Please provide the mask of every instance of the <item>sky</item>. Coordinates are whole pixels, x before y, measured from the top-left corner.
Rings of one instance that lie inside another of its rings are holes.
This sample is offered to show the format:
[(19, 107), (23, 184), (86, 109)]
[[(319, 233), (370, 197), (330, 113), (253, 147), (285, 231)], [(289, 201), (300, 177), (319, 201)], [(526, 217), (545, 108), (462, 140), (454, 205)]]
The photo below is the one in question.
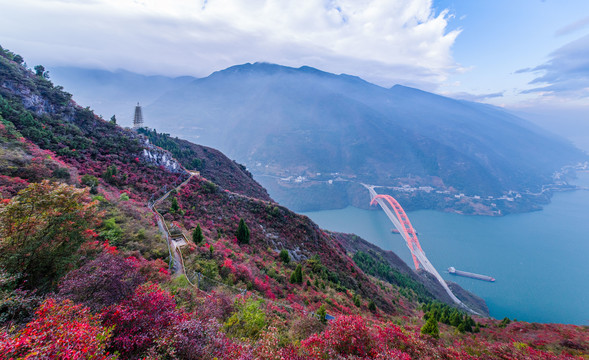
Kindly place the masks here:
[(382, 86), (402, 84), (458, 98), (484, 102), (524, 112), (568, 111), (579, 119), (589, 112), (589, 0), (225, 0), (0, 0), (0, 45), (22, 55), (30, 66), (74, 66), (112, 70), (123, 69), (144, 74), (207, 76), (211, 73), (239, 63), (262, 61), (297, 67), (307, 65), (329, 72), (356, 75)]

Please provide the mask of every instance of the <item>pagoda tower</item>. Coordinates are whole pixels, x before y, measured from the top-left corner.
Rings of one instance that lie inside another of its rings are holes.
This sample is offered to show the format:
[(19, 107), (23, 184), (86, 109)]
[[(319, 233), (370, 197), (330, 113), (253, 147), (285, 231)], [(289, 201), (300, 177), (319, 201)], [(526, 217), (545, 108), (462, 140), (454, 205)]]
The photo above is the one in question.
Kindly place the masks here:
[(143, 122), (142, 109), (138, 102), (135, 108), (135, 111), (133, 124), (133, 128), (136, 129), (143, 127)]

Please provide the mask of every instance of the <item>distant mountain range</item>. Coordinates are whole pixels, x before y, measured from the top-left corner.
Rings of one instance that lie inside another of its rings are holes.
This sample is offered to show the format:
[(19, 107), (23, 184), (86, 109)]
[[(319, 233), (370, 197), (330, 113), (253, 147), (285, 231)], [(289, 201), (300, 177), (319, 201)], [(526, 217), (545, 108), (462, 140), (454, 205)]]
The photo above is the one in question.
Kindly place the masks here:
[[(510, 113), (489, 105), (457, 100), (398, 85), (389, 89), (372, 84), (354, 76), (330, 74), (310, 67), (293, 68), (264, 63), (233, 66), (202, 79), (182, 78), (145, 77), (124, 72), (114, 73), (74, 73), (78, 84), (71, 83), (77, 95), (85, 92), (80, 87), (94, 88), (102, 102), (101, 107), (111, 103), (112, 112), (122, 111), (123, 102), (129, 115), (134, 104), (133, 96), (144, 98), (146, 125), (220, 150), (245, 165), (268, 189), (273, 198), (298, 210), (344, 206), (351, 203), (349, 181), (391, 186), (409, 184), (484, 196), (496, 196), (512, 190), (519, 192), (538, 192), (543, 184), (550, 183), (552, 174), (564, 165), (586, 160), (587, 156), (568, 142)], [(56, 72), (59, 82), (69, 86), (63, 69)], [(316, 202), (322, 193), (332, 193), (327, 201), (332, 205)]]

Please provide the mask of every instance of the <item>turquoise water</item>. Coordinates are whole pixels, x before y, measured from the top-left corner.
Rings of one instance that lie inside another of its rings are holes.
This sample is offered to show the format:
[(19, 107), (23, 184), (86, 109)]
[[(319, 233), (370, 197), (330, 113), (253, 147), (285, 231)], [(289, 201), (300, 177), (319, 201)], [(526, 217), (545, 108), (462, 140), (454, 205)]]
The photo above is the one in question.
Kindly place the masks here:
[[(548, 323), (565, 323), (589, 325), (589, 190), (554, 194), (550, 205), (537, 212), (499, 217), (464, 216), (427, 210), (409, 212), (408, 216), (418, 233), (419, 240), (429, 259), (444, 278), (456, 282), (466, 289), (475, 293), (486, 301), (493, 317)], [(412, 264), (410, 253), (401, 236), (391, 233), (392, 224), (382, 211), (370, 211), (349, 207), (344, 209), (304, 213), (323, 228), (335, 231), (354, 233), (383, 248), (394, 251), (408, 264)], [(497, 279), (495, 284), (451, 275), (445, 270), (451, 266), (466, 271), (490, 275)], [(579, 175), (578, 184), (589, 187), (589, 173)]]

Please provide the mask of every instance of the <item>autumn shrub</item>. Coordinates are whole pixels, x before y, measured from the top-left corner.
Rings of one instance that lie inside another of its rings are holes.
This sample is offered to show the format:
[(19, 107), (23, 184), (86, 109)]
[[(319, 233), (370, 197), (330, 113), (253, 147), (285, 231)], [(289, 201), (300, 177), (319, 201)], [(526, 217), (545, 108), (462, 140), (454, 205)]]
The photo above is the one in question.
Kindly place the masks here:
[(183, 319), (184, 315), (175, 308), (176, 304), (172, 296), (157, 285), (147, 283), (137, 288), (134, 294), (128, 299), (105, 310), (103, 316), (105, 326), (114, 326), (112, 346), (113, 350), (119, 351), (123, 358), (135, 358), (152, 346), (155, 340), (162, 336), (167, 330)]
[(256, 339), (261, 331), (266, 327), (266, 313), (261, 309), (262, 301), (260, 300), (255, 300), (251, 297), (245, 298), (238, 297), (235, 301), (234, 305), (235, 311), (227, 320), (224, 324), (224, 328), (228, 335), (237, 338), (243, 338)]
[(66, 275), (59, 285), (59, 297), (70, 299), (77, 303), (80, 303), (88, 307), (95, 312), (121, 301), (133, 293), (136, 287), (144, 281), (144, 278), (130, 262), (116, 255), (103, 252), (100, 256), (84, 265), (80, 268), (72, 271)]
[(37, 308), (43, 300), (43, 297), (36, 294), (36, 291), (32, 291), (20, 289), (4, 289), (0, 291), (0, 326), (5, 326), (9, 327), (14, 325), (17, 326), (25, 324), (31, 320)]
[(156, 351), (160, 358), (170, 358), (188, 360), (219, 360), (223, 359), (230, 360), (237, 359), (241, 352), (241, 346), (231, 339), (227, 337), (221, 329), (221, 325), (214, 319), (203, 320), (199, 319), (186, 319), (171, 327), (165, 336), (157, 340)]
[(213, 318), (223, 323), (231, 316), (234, 311), (234, 302), (233, 297), (230, 293), (219, 291), (213, 293), (198, 303), (195, 310), (198, 318), (205, 320)]
[(290, 322), (289, 329), (289, 336), (292, 340), (297, 341), (301, 341), (307, 338), (316, 333), (321, 333), (325, 328), (325, 324), (316, 317), (310, 316), (303, 314), (302, 316), (296, 317)]
[(365, 357), (370, 355), (373, 344), (372, 334), (364, 319), (359, 316), (341, 316), (333, 320), (322, 334), (315, 334), (302, 342), (302, 346), (309, 354), (313, 358), (321, 359), (330, 358), (334, 358), (338, 356), (351, 356)]
[(170, 275), (168, 269), (168, 264), (160, 259), (150, 260), (144, 259), (137, 251), (135, 254), (126, 258), (137, 271), (144, 277), (146, 281), (157, 283), (168, 281), (170, 279)]
[(98, 316), (92, 315), (88, 309), (80, 305), (75, 305), (69, 300), (61, 302), (54, 299), (47, 299), (36, 312), (35, 319), (27, 324), (24, 329), (11, 336), (6, 333), (0, 333), (0, 352), (3, 358), (34, 359), (116, 359), (106, 351), (110, 339), (112, 328), (106, 328), (101, 325)]
[(40, 183), (30, 184), (8, 203), (0, 203), (0, 264), (11, 274), (22, 274), (22, 284), (29, 289), (38, 288), (45, 292), (52, 290), (56, 284), (56, 280), (63, 276), (78, 256), (77, 251), (83, 243), (92, 238), (88, 233), (88, 229), (95, 226), (98, 220), (95, 202), (90, 202), (87, 191), (63, 184), (52, 183), (46, 180)]

